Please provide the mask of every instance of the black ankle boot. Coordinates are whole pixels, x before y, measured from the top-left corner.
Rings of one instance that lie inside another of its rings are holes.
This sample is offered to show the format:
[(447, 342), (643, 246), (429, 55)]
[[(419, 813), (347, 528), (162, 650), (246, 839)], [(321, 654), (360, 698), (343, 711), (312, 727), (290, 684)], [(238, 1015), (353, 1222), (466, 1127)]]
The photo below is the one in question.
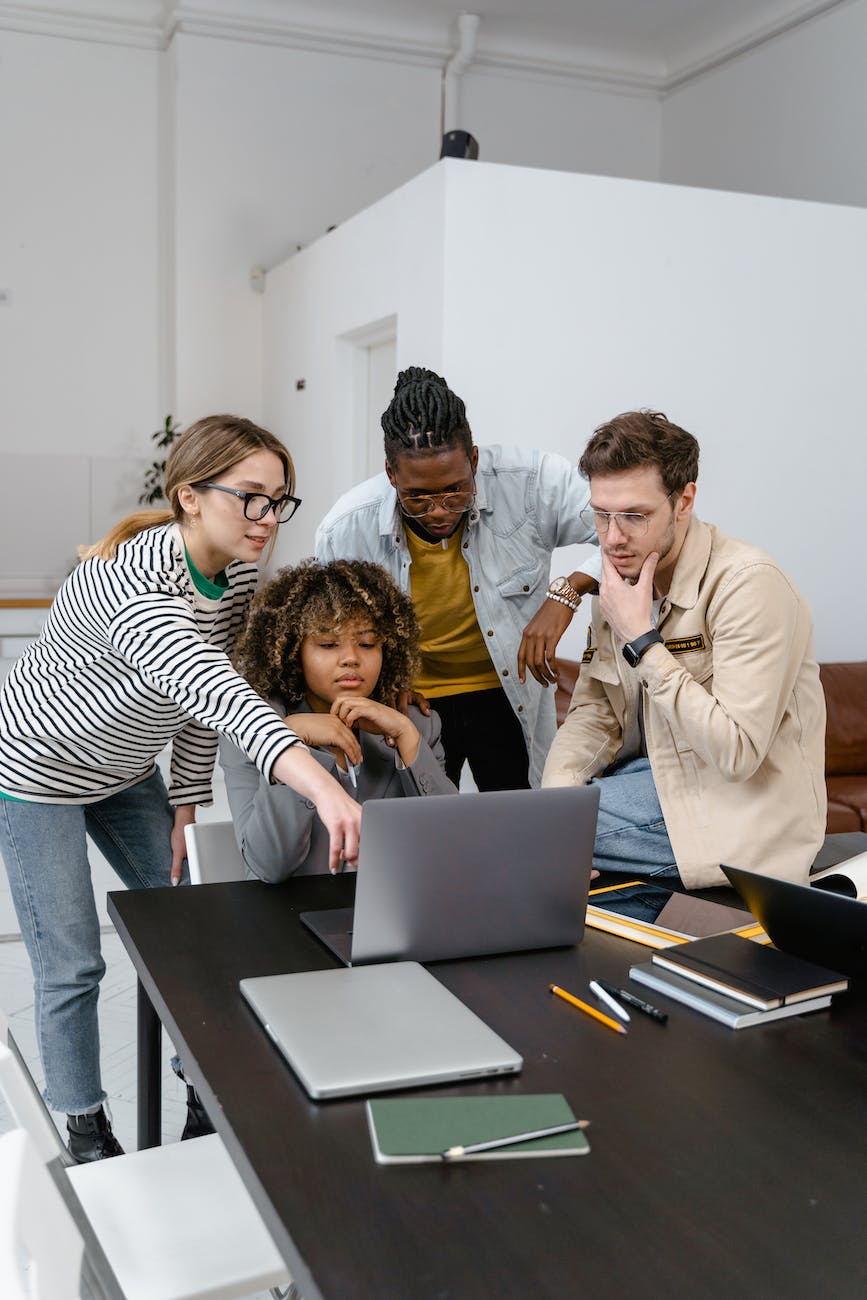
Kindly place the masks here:
[(195, 1089), (190, 1085), (186, 1083), (187, 1101), (187, 1118), (180, 1140), (182, 1141), (214, 1133), (215, 1131), (199, 1096)]
[(78, 1164), (124, 1155), (124, 1151), (113, 1134), (110, 1122), (102, 1105), (95, 1113), (67, 1114), (68, 1149)]

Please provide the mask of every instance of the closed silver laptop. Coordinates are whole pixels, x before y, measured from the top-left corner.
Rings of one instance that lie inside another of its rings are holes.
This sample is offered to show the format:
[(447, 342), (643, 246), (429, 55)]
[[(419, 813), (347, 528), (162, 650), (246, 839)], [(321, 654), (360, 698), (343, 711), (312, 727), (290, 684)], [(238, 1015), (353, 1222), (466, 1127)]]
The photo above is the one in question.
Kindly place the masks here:
[(248, 978), (240, 981), (241, 992), (312, 1098), (323, 1099), (516, 1073), (522, 1068), (522, 1058), (474, 1013), (415, 961)]
[(598, 787), (583, 786), (371, 801), (364, 805), (355, 908), (302, 913), (301, 920), (343, 961), (352, 965), (402, 959), (429, 961), (576, 944), (582, 940), (599, 801)]

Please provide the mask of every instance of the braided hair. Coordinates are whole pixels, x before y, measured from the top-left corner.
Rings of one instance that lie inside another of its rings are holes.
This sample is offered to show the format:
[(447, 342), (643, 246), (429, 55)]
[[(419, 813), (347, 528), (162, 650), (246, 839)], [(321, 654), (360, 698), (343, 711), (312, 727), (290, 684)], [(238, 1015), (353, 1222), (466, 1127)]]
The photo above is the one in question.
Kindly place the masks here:
[(470, 458), (473, 450), (472, 434), (467, 420), (464, 401), (450, 390), (444, 378), (429, 370), (419, 367), (409, 367), (398, 374), (393, 397), (381, 420), (386, 458), (389, 465), (395, 469), (398, 456), (403, 453), (413, 454), (461, 447)]

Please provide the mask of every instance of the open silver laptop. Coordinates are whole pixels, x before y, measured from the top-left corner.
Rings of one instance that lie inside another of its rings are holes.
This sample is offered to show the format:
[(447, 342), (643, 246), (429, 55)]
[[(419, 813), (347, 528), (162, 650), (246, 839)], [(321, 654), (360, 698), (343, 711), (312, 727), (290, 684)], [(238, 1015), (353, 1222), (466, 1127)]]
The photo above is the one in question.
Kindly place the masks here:
[(311, 1097), (322, 1099), (515, 1073), (522, 1068), (522, 1058), (439, 981), (415, 961), (248, 978), (240, 981), (240, 990)]
[(599, 801), (598, 787), (584, 786), (372, 801), (364, 804), (355, 908), (302, 913), (300, 920), (344, 962), (352, 965), (402, 959), (429, 961), (574, 944), (582, 940)]

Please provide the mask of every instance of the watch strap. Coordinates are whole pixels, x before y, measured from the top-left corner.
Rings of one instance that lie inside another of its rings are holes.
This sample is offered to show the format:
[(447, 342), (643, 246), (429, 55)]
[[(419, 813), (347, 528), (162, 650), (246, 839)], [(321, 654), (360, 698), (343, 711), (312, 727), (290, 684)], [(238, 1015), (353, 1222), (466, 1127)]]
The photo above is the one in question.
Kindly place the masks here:
[(637, 666), (645, 652), (654, 644), (664, 644), (662, 636), (656, 629), (652, 629), (623, 646), (623, 655), (629, 665), (633, 667)]

